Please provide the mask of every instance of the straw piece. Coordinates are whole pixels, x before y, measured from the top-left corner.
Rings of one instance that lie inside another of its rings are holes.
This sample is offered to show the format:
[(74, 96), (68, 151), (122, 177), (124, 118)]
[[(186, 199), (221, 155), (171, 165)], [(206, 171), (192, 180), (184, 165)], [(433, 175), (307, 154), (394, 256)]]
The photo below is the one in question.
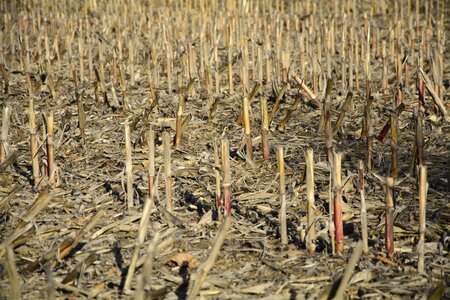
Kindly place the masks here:
[(418, 272), (422, 274), (425, 270), (425, 244), (426, 222), (426, 205), (428, 184), (427, 181), (427, 167), (420, 164), (419, 169), (419, 239), (417, 248), (418, 254)]
[(285, 173), (284, 160), (283, 147), (279, 146), (277, 151), (278, 155), (277, 154), (278, 160), (278, 168), (280, 180), (279, 186), (280, 184), (279, 193), (281, 206), (279, 215), (280, 227), (281, 242), (284, 246), (288, 244), (287, 225), (287, 218), (286, 214), (287, 206), (286, 197), (285, 184), (286, 186)]
[(197, 296), (206, 277), (208, 272), (213, 266), (216, 259), (219, 254), (220, 249), (225, 239), (226, 234), (231, 226), (232, 221), (231, 216), (224, 217), (224, 219), (219, 229), (207, 259), (198, 267), (195, 280), (193, 284), (192, 288), (189, 292), (187, 299), (192, 300), (197, 299)]
[(306, 171), (306, 190), (307, 210), (308, 228), (308, 232), (306, 236), (306, 246), (309, 253), (314, 253), (316, 246), (314, 242), (316, 236), (315, 227), (314, 191), (314, 168), (313, 149), (309, 148), (305, 153)]
[(134, 181), (132, 171), (133, 173), (132, 160), (131, 135), (130, 124), (126, 124), (125, 127), (125, 152), (126, 156), (125, 160), (126, 174), (127, 198), (127, 205), (129, 210), (134, 206), (133, 193), (134, 195), (133, 184)]

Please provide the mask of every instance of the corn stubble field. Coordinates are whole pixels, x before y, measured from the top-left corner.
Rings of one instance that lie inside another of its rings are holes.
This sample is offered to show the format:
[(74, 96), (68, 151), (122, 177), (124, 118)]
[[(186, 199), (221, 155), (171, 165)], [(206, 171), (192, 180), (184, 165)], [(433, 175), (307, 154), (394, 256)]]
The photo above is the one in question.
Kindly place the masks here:
[(0, 299), (129, 299), (345, 299), (437, 299), (450, 297), (450, 203), (449, 42), (450, 8), (448, 0), (298, 1), (208, 1), (204, 0), (164, 1), (80, 1), (32, 0), (0, 2), (0, 102), (2, 109), (0, 180)]

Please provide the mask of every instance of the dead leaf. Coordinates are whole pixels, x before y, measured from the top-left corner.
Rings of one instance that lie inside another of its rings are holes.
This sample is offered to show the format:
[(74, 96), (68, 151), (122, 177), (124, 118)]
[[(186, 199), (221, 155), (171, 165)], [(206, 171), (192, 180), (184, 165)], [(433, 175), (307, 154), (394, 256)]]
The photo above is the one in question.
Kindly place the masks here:
[(349, 283), (350, 285), (355, 283), (363, 281), (366, 282), (370, 281), (373, 277), (373, 273), (369, 270), (365, 269), (360, 272), (356, 273), (352, 278)]
[(192, 255), (188, 253), (182, 252), (183, 253), (178, 253), (174, 255), (168, 259), (168, 264), (178, 266), (185, 266), (187, 265), (190, 269), (194, 269), (198, 267), (200, 263), (198, 259)]

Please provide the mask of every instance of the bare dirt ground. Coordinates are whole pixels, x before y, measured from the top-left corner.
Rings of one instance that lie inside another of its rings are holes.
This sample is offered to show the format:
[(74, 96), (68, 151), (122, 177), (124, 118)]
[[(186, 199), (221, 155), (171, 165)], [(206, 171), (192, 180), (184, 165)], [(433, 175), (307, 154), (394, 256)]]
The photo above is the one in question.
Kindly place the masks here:
[[(448, 111), (449, 102), (449, 6), (447, 1), (432, 1), (415, 6), (417, 1), (291, 1), (90, 1), (5, 1), (0, 4), (1, 107), (11, 107), (9, 131), (1, 140), (12, 160), (0, 164), (0, 299), (10, 299), (13, 286), (18, 286), (23, 299), (133, 298), (142, 274), (147, 249), (158, 232), (153, 268), (147, 279), (146, 297), (156, 299), (185, 299), (190, 293), (198, 265), (206, 260), (222, 219), (217, 219), (215, 181), (214, 143), (226, 137), (230, 142), (232, 222), (218, 256), (197, 297), (201, 299), (332, 299), (361, 234), (358, 164), (367, 157), (366, 139), (361, 139), (364, 108), (367, 102), (365, 61), (368, 29), (370, 25), (370, 58), (373, 134), (377, 136), (390, 116), (399, 82), (395, 62), (402, 61), (402, 100), (406, 108), (399, 116), (398, 158), (399, 171), (395, 181), (394, 237), (395, 253), (385, 254), (385, 179), (391, 171), (391, 134), (382, 141), (374, 140), (373, 169), (364, 175), (370, 252), (360, 256), (344, 296), (350, 299), (429, 299), (450, 298), (449, 232), (450, 228), (450, 123), (444, 119), (427, 90), (424, 112), (424, 163), (428, 169), (428, 188), (426, 214), (425, 272), (417, 273), (419, 217), (418, 187), (415, 167), (416, 119), (413, 112), (418, 106), (418, 62), (440, 91), (439, 95)], [(329, 101), (332, 125), (336, 121), (349, 89), (353, 92), (353, 105), (333, 139), (334, 149), (342, 154), (344, 253), (333, 255), (329, 232), (330, 166), (327, 162), (324, 131), (318, 127), (322, 111), (314, 106), (292, 77), (295, 72), (313, 89), (315, 76), (318, 100), (323, 102), (327, 76), (333, 78)], [(128, 291), (124, 287), (135, 245), (144, 204), (148, 194), (148, 148), (145, 139), (149, 127), (156, 131), (156, 170), (159, 175), (145, 241), (140, 248), (136, 271)], [(166, 211), (162, 133), (167, 131), (174, 139), (178, 101), (189, 85), (183, 116), (186, 120), (181, 146), (171, 148), (174, 212)], [(306, 214), (305, 150), (314, 149), (316, 253), (309, 254), (305, 248)], [(263, 79), (249, 111), (253, 141), (253, 162), (246, 162), (243, 129), (236, 121), (242, 110), (243, 86), (248, 82), (248, 93), (259, 80), (259, 62)], [(260, 143), (260, 99), (268, 99), (270, 113), (277, 95), (285, 85), (287, 89), (270, 128), (270, 160), (263, 161)], [(276, 150), (279, 145), (285, 150), (288, 246), (280, 244), (279, 185)], [(131, 123), (134, 208), (127, 207), (124, 126)], [(41, 182), (34, 183), (30, 145), (30, 99), (34, 100)], [(54, 118), (55, 183), (49, 185), (46, 123), (51, 112)], [(382, 88), (382, 40), (387, 42), (388, 89), (385, 94)], [(282, 133), (277, 129), (298, 98), (300, 102)], [(229, 90), (228, 71), (230, 48), (234, 89)], [(80, 131), (80, 105), (85, 113), (85, 132)], [(271, 63), (269, 83), (266, 71), (268, 59)], [(279, 74), (287, 64), (287, 80)], [(221, 79), (216, 90), (216, 70)], [(231, 49), (228, 37), (234, 35)], [(330, 59), (331, 75), (326, 71)]]

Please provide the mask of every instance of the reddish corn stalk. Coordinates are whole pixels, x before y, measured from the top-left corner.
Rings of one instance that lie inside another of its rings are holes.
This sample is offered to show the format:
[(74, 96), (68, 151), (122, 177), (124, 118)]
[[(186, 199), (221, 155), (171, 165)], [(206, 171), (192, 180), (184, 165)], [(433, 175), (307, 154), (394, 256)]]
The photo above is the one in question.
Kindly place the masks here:
[(424, 272), (425, 268), (424, 256), (425, 250), (425, 243), (426, 221), (426, 209), (427, 187), (427, 167), (420, 164), (419, 169), (419, 230), (418, 253), (418, 272), (420, 273)]
[[(377, 138), (380, 142), (383, 142), (385, 137), (390, 129), (391, 127), (391, 120), (390, 117), (378, 135)], [(403, 103), (402, 103), (397, 107), (396, 111), (396, 115), (398, 116), (403, 112), (405, 108), (405, 104)]]
[(315, 232), (315, 225), (314, 221), (315, 217), (314, 208), (314, 169), (313, 150), (308, 148), (305, 154), (306, 170), (306, 193), (307, 207), (308, 229), (308, 233), (306, 237), (306, 246), (309, 253), (314, 253), (316, 246), (314, 243), (316, 233)]
[(171, 173), (172, 175), (171, 166), (170, 143), (170, 137), (168, 132), (164, 132), (163, 135), (163, 152), (164, 166), (164, 170), (166, 189), (166, 207), (167, 211), (172, 212), (173, 212), (172, 188), (172, 180)]
[(280, 228), (281, 242), (284, 246), (288, 244), (287, 225), (287, 221), (286, 210), (287, 208), (285, 186), (286, 182), (285, 178), (284, 157), (283, 150), (282, 146), (278, 146), (278, 168), (280, 179), (280, 188), (279, 192), (281, 205), (279, 214)]
[(394, 178), (390, 177), (386, 177), (386, 187), (385, 204), (386, 208), (385, 215), (385, 242), (386, 250), (388, 254), (392, 254), (394, 251), (394, 223), (393, 225), (394, 204), (393, 200), (394, 194)]
[(217, 140), (214, 140), (214, 162), (215, 166), (214, 171), (216, 183), (216, 207), (218, 212), (219, 212), (219, 208), (221, 205), (221, 181), (219, 169), (220, 167), (219, 151), (218, 149)]
[(341, 187), (342, 189), (341, 166), (341, 153), (334, 153), (334, 160), (333, 158), (334, 166), (333, 170), (334, 172), (334, 215), (335, 237), (335, 252), (339, 254), (343, 251), (344, 247), (343, 225), (342, 214), (342, 194)]
[(155, 139), (155, 135), (153, 129), (148, 130), (148, 137), (147, 141), (148, 145), (148, 186), (149, 192), (148, 190), (148, 195), (150, 199), (153, 199), (153, 186), (155, 175), (155, 145), (154, 141)]
[(222, 142), (221, 146), (222, 168), (223, 175), (222, 176), (223, 178), (222, 189), (225, 208), (225, 212), (226, 216), (230, 216), (231, 214), (231, 195), (230, 191), (231, 181), (231, 177), (229, 159), (229, 143), (227, 139), (223, 139)]
[(269, 150), (269, 141), (268, 137), (269, 133), (269, 121), (267, 104), (267, 100), (268, 99), (265, 98), (261, 99), (261, 121), (262, 125), (261, 136), (262, 151), (262, 155), (265, 160), (268, 160), (270, 155)]

